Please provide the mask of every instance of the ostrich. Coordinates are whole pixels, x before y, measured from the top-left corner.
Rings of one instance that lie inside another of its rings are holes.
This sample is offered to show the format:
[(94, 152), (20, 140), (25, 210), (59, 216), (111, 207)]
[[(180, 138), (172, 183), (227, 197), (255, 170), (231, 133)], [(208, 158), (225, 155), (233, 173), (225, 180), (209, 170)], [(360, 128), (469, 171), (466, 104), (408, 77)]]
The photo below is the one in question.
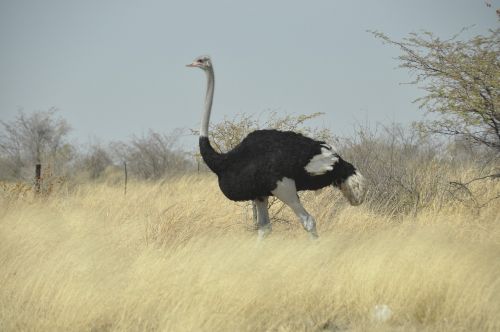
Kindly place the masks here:
[(330, 185), (339, 188), (352, 205), (358, 205), (363, 202), (366, 192), (363, 177), (352, 164), (342, 159), (329, 144), (323, 141), (315, 140), (291, 131), (268, 130), (257, 130), (252, 132), (233, 149), (226, 153), (218, 153), (211, 145), (209, 139), (209, 124), (214, 92), (214, 70), (210, 56), (199, 56), (188, 67), (201, 68), (207, 75), (207, 85), (205, 101), (205, 108), (202, 119), (199, 140), (200, 152), (206, 164), (217, 176), (220, 189), (227, 198), (234, 201), (243, 201), (254, 200), (257, 210), (258, 238), (263, 238), (272, 231), (268, 211), (268, 196), (275, 196), (292, 209), (299, 219), (304, 229), (314, 238), (318, 238), (315, 219), (306, 210), (300, 201), (296, 191), (307, 190), (316, 190)]

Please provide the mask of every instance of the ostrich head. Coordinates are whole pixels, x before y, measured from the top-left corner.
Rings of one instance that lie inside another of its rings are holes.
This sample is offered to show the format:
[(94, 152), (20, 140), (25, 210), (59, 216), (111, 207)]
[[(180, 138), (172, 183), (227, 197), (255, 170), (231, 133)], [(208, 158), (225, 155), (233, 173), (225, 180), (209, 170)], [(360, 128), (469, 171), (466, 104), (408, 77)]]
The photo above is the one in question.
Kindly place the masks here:
[(194, 59), (192, 63), (185, 66), (190, 67), (195, 67), (200, 68), (204, 70), (208, 70), (212, 68), (212, 65), (210, 57), (207, 55), (203, 55)]

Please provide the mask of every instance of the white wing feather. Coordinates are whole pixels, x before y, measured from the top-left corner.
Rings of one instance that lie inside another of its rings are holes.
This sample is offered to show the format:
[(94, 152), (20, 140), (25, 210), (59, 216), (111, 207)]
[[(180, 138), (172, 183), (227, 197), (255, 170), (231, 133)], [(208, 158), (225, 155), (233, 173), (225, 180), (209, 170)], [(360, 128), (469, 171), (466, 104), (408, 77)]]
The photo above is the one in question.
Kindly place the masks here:
[(326, 144), (322, 144), (321, 153), (313, 157), (305, 167), (305, 170), (312, 175), (320, 175), (324, 174), (329, 171), (333, 170), (334, 165), (338, 162), (338, 158), (334, 151), (332, 147)]

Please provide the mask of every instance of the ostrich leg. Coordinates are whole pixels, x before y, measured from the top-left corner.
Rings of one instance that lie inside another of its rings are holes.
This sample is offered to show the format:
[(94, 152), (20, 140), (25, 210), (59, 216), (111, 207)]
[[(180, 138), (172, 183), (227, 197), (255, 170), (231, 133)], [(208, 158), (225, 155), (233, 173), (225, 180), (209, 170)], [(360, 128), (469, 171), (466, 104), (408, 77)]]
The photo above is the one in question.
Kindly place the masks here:
[(258, 238), (261, 239), (265, 238), (271, 231), (272, 228), (270, 223), (268, 211), (268, 197), (262, 197), (254, 201), (256, 205), (257, 209), (257, 218), (258, 234)]
[(290, 207), (299, 218), (305, 230), (309, 232), (310, 236), (314, 239), (318, 238), (316, 230), (316, 223), (314, 219), (305, 209), (302, 205), (297, 194), (296, 186), (294, 180), (288, 178), (285, 178), (277, 183), (277, 188), (271, 192), (272, 194)]

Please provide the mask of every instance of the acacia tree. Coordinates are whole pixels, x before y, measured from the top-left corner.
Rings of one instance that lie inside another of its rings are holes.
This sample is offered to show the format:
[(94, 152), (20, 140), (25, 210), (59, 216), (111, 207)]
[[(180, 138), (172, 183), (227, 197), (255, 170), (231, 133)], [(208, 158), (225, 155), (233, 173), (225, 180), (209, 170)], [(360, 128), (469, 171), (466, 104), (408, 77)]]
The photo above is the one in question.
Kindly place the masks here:
[(106, 168), (113, 165), (112, 159), (108, 151), (99, 143), (96, 143), (89, 146), (88, 151), (83, 155), (82, 161), (83, 169), (87, 171), (90, 179), (96, 179), (105, 173)]
[(72, 149), (67, 140), (67, 135), (71, 129), (66, 120), (56, 115), (57, 110), (53, 108), (46, 111), (39, 111), (29, 114), (20, 111), (15, 119), (9, 122), (0, 121), (0, 154), (5, 165), (2, 167), (9, 174), (2, 174), (2, 177), (9, 177), (18, 179), (24, 176), (23, 171), (29, 168), (28, 174), (30, 174), (33, 166), (40, 163), (50, 164), (59, 171), (63, 164), (71, 157)]
[[(255, 130), (268, 128), (272, 129), (276, 129), (284, 131), (295, 131), (314, 138), (329, 141), (333, 139), (328, 129), (312, 127), (306, 125), (307, 121), (312, 120), (324, 114), (322, 113), (302, 114), (298, 115), (288, 114), (279, 114), (275, 111), (270, 111), (265, 114), (264, 118), (246, 114), (237, 114), (233, 119), (226, 118), (221, 122), (211, 126), (210, 133), (210, 140), (216, 150), (220, 152), (227, 152), (235, 147), (250, 133)], [(191, 131), (197, 135), (197, 131)]]
[(379, 32), (371, 32), (378, 38), (391, 45), (398, 47), (402, 53), (398, 58), (400, 63), (399, 67), (409, 70), (415, 77), (410, 83), (418, 85), (425, 92), (424, 96), (415, 100), (421, 108), (431, 113), (436, 113), (440, 115), (437, 119), (419, 123), (419, 127), (423, 132), (442, 134), (450, 136), (458, 136), (477, 144), (493, 149), (496, 153), (500, 152), (500, 27), (485, 36), (476, 36), (468, 40), (460, 39), (463, 31), (449, 39), (441, 39), (430, 32), (412, 33), (401, 41), (394, 40)]
[(139, 178), (146, 179), (158, 179), (169, 173), (182, 172), (190, 168), (192, 165), (185, 152), (177, 148), (178, 139), (181, 134), (181, 130), (176, 130), (170, 134), (163, 134), (150, 130), (146, 135), (138, 136), (133, 136), (130, 142), (116, 142), (111, 144), (111, 149), (118, 160), (126, 163), (131, 173)]

